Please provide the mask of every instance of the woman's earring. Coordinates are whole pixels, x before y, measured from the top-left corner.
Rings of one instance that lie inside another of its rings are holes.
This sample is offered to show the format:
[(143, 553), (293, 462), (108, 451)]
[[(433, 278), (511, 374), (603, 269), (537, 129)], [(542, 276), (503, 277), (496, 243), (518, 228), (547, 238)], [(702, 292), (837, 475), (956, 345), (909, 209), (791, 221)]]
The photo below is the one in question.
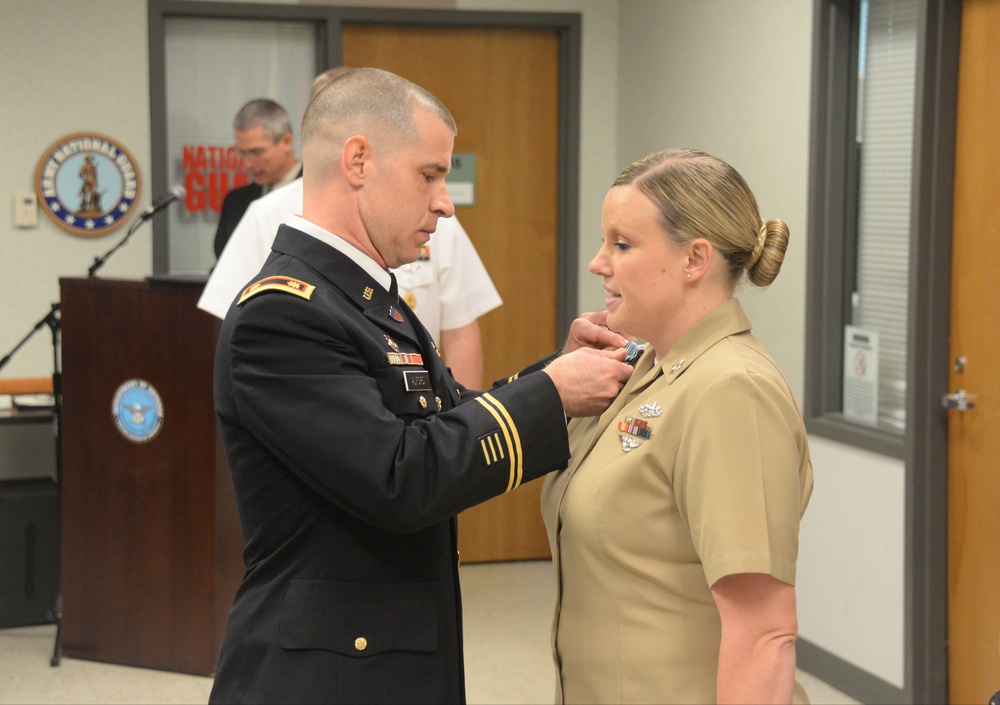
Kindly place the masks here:
[(691, 274), (689, 273), (687, 273), (686, 278), (689, 279), (691, 278)]

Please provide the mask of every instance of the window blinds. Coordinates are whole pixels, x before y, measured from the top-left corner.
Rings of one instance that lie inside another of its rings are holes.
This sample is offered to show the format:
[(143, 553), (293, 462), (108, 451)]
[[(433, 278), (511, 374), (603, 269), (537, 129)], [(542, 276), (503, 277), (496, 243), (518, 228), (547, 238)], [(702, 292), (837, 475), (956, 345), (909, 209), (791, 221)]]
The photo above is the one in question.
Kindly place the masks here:
[(867, 36), (862, 37), (860, 62), (858, 145), (860, 151), (856, 278), (852, 324), (879, 334), (879, 423), (901, 430), (905, 428), (907, 348), (907, 316), (913, 139), (916, 78), (918, 9), (916, 0), (867, 0)]
[[(315, 71), (316, 29), (312, 22), (171, 17), (166, 21), (164, 44), (166, 80), (168, 177), (171, 184), (183, 184), (188, 192), (185, 202), (167, 212), (169, 227), (169, 272), (175, 274), (208, 273), (215, 262), (213, 242), (222, 195), (220, 184), (232, 185), (232, 173), (217, 155), (234, 144), (233, 119), (245, 102), (257, 98), (272, 98), (289, 111), (297, 154), (301, 160), (298, 131)], [(206, 155), (205, 161), (192, 164), (195, 155)]]

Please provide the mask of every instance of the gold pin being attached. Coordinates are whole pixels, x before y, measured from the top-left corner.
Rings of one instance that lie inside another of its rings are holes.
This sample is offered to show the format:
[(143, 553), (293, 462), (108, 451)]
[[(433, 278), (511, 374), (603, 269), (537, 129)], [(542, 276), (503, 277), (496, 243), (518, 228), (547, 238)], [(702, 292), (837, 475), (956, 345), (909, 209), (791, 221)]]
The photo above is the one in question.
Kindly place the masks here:
[(417, 307), (417, 299), (416, 295), (412, 292), (407, 291), (403, 296), (403, 299), (407, 305), (411, 310), (415, 310)]

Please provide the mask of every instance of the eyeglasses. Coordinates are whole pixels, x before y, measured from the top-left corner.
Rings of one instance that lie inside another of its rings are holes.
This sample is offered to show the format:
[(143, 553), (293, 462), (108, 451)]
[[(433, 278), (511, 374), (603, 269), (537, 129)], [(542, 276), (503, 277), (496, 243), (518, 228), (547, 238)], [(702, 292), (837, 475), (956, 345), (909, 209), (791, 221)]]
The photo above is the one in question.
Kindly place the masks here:
[(273, 142), (269, 147), (256, 148), (248, 150), (244, 150), (237, 147), (236, 152), (244, 159), (259, 159), (272, 149), (273, 149), (277, 142)]

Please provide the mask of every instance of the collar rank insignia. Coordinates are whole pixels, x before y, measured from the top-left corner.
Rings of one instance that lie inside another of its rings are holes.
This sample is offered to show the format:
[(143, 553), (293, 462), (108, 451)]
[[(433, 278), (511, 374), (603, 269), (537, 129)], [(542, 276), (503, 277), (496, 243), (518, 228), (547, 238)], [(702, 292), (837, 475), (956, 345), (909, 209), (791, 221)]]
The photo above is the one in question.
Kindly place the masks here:
[(658, 417), (662, 414), (662, 407), (655, 401), (650, 403), (641, 405), (639, 409), (640, 414), (645, 418)]
[(637, 440), (627, 435), (619, 434), (619, 438), (622, 446), (622, 450), (626, 453), (628, 453), (632, 450), (642, 445), (642, 441)]
[(236, 305), (241, 305), (250, 298), (266, 291), (276, 291), (293, 294), (307, 300), (311, 298), (315, 286), (293, 278), (278, 276), (271, 276), (260, 280), (248, 286), (243, 292)]
[(618, 430), (623, 431), (631, 435), (640, 437), (644, 439), (649, 439), (651, 435), (651, 430), (647, 428), (647, 421), (636, 419), (631, 416), (626, 416), (624, 420), (618, 423)]
[(413, 365), (418, 366), (423, 365), (422, 355), (417, 353), (387, 352), (387, 358), (390, 365)]
[(682, 359), (672, 366), (670, 370), (671, 374), (675, 373), (681, 369), (686, 360)]

